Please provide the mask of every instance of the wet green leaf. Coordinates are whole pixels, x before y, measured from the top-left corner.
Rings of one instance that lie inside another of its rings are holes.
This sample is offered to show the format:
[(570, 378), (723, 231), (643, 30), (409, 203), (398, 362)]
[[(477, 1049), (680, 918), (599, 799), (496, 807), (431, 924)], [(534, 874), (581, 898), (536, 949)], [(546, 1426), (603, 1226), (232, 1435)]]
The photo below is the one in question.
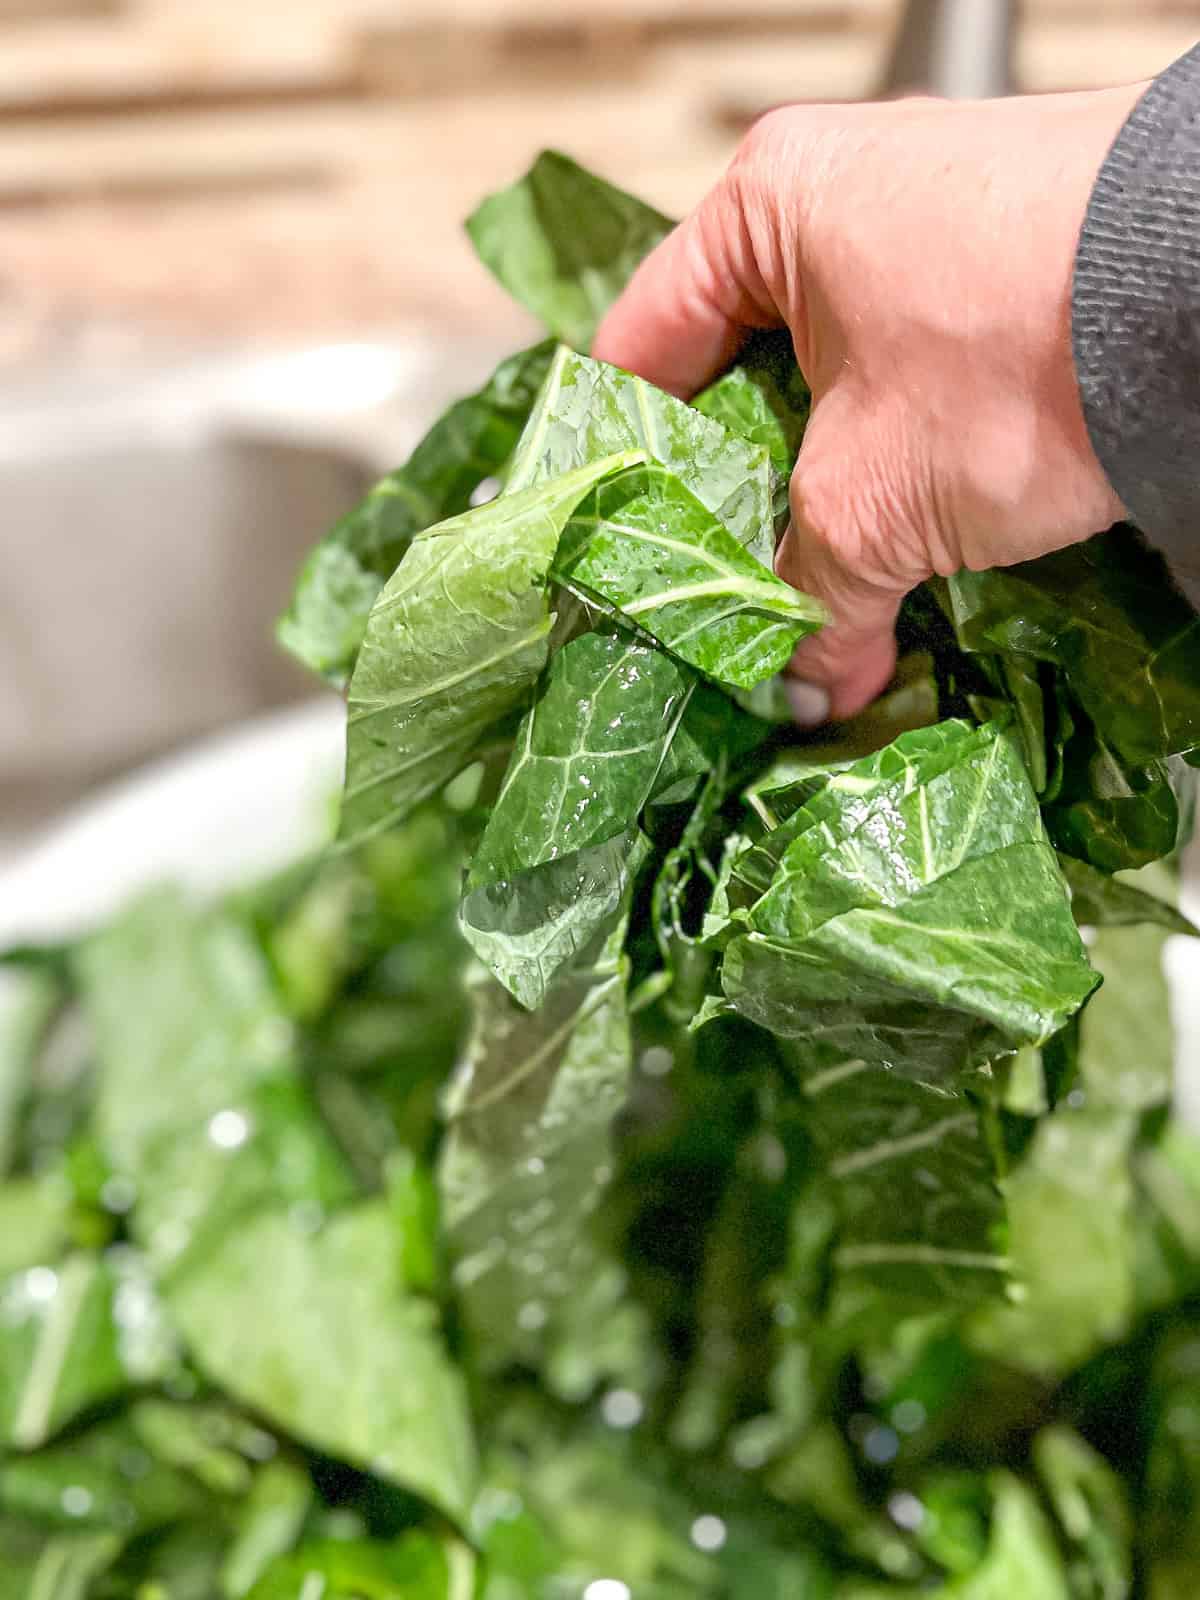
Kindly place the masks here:
[(554, 982), (537, 1012), (524, 1012), (495, 981), (483, 979), (475, 987), (473, 1037), (448, 1102), (449, 1133), (442, 1153), (439, 1181), (448, 1240), (455, 1260), (454, 1277), (467, 1315), (479, 1337), (478, 1360), (488, 1368), (516, 1359), (535, 1360), (552, 1335), (557, 1307), (594, 1274), (597, 1258), (587, 1225), (612, 1176), (611, 1124), (627, 1093), (631, 1063), (625, 968), (620, 951), (625, 926), (621, 923)]
[(638, 457), (619, 456), (596, 461), (519, 493), (509, 494), (442, 524), (415, 539), (373, 608), (350, 688), (346, 777), (341, 824), (342, 837), (355, 840), (393, 826), (470, 762), (506, 717), (517, 711), (546, 663), (553, 617), (545, 587), (563, 527), (592, 484)]
[(507, 290), (558, 338), (582, 351), (589, 348), (601, 317), (617, 297), (643, 257), (673, 228), (672, 220), (590, 172), (559, 152), (543, 151), (523, 178), (485, 200), (467, 221), (467, 231), (480, 258)]
[(948, 581), (951, 612), (961, 642), (969, 650), (1009, 652), (1062, 667), (1073, 691), (1102, 738), (1131, 766), (1139, 766), (1200, 745), (1200, 620), (1172, 584), (1165, 563), (1131, 529), (1121, 527), (1033, 562), (986, 572), (960, 572)]
[(737, 542), (763, 565), (772, 566), (774, 547), (773, 475), (769, 452), (632, 374), (563, 348), (556, 354), (539, 398), (516, 450), (506, 492), (517, 492), (616, 453), (633, 451), (666, 468), (725, 526)]

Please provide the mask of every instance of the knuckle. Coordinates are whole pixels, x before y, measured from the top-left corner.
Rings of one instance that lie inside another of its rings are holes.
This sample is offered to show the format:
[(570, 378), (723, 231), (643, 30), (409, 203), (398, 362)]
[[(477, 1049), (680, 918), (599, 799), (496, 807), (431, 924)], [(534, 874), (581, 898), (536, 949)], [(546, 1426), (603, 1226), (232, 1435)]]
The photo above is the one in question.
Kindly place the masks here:
[(791, 482), (791, 508), (794, 519), (840, 567), (871, 587), (895, 588), (899, 582), (909, 588), (930, 575), (930, 561), (917, 522), (905, 507), (905, 497), (894, 488), (894, 475), (883, 467), (841, 451), (834, 455), (818, 455), (806, 462), (802, 453)]

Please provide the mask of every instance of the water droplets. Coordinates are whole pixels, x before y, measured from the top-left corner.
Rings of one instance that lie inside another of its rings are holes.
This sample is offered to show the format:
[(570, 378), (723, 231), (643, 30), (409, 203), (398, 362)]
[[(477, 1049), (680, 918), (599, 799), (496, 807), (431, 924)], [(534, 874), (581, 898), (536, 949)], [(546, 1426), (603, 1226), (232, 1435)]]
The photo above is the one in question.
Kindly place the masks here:
[(137, 1199), (137, 1189), (132, 1180), (125, 1176), (114, 1174), (105, 1181), (100, 1190), (100, 1201), (104, 1209), (113, 1215), (124, 1215), (131, 1210)]
[(583, 1600), (631, 1600), (631, 1590), (623, 1581), (612, 1578), (602, 1577), (590, 1581), (583, 1592)]
[(81, 1485), (68, 1485), (61, 1491), (60, 1503), (65, 1514), (75, 1518), (86, 1517), (93, 1507), (94, 1498), (90, 1490)]
[(661, 1078), (670, 1073), (674, 1064), (674, 1058), (671, 1051), (661, 1046), (651, 1046), (643, 1052), (639, 1062), (639, 1069), (645, 1075), (652, 1078)]
[(917, 1497), (908, 1491), (897, 1491), (890, 1496), (887, 1503), (888, 1513), (897, 1526), (907, 1531), (916, 1531), (925, 1520), (925, 1508)]
[(884, 1424), (876, 1424), (869, 1429), (863, 1438), (861, 1447), (864, 1456), (872, 1465), (883, 1466), (893, 1462), (899, 1450), (899, 1437), (893, 1428)]
[(227, 1108), (217, 1112), (210, 1118), (207, 1131), (210, 1141), (219, 1148), (225, 1150), (234, 1150), (245, 1143), (251, 1132), (250, 1120), (240, 1111), (231, 1108)]
[(601, 1402), (601, 1414), (605, 1423), (615, 1429), (629, 1429), (637, 1425), (644, 1413), (644, 1406), (641, 1396), (628, 1388), (615, 1388), (606, 1393)]
[(691, 1526), (690, 1535), (692, 1543), (699, 1549), (707, 1553), (713, 1553), (720, 1550), (726, 1542), (727, 1530), (724, 1521), (718, 1516), (711, 1514), (703, 1514), (695, 1519)]
[(914, 1434), (923, 1427), (927, 1419), (926, 1409), (920, 1401), (913, 1399), (906, 1399), (899, 1402), (891, 1409), (891, 1420), (893, 1425), (901, 1434)]
[(518, 1326), (522, 1331), (532, 1333), (538, 1332), (544, 1328), (548, 1319), (547, 1309), (541, 1301), (529, 1301), (520, 1307), (517, 1317)]
[(46, 1305), (55, 1297), (59, 1287), (59, 1276), (53, 1269), (42, 1266), (29, 1268), (24, 1277), (23, 1285), (25, 1295), (28, 1301), (36, 1305)]

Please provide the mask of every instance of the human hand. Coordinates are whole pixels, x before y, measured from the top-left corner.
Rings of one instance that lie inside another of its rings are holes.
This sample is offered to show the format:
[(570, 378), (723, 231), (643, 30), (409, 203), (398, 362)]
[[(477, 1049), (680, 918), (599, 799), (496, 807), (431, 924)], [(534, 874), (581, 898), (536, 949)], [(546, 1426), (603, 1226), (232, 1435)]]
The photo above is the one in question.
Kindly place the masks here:
[(644, 263), (599, 330), (593, 354), (688, 398), (731, 361), (748, 329), (786, 325), (813, 396), (812, 415), (791, 484), (791, 523), (776, 560), (780, 575), (828, 604), (834, 623), (799, 647), (792, 670), (812, 691), (800, 698), (811, 722), (854, 714), (878, 694), (895, 669), (894, 621), (903, 595), (932, 574), (1015, 563), (1083, 539), (1119, 519), (1123, 510), (1090, 446), (1074, 374), (1069, 326), (1074, 255), (1091, 189), (1107, 151), (1143, 89), (1137, 87), (967, 104), (920, 100), (854, 107), (795, 107), (770, 113), (751, 130), (722, 181)]

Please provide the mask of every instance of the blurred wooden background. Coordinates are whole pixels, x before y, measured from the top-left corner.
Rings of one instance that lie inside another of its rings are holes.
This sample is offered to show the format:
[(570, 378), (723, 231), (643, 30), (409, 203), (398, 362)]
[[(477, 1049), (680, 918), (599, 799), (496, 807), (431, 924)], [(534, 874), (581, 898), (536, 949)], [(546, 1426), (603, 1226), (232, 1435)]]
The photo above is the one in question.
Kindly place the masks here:
[[(861, 98), (879, 85), (900, 0), (378, 0), (0, 0), (0, 361), (88, 341), (119, 342), (127, 325), (185, 339), (301, 337), (417, 322), (432, 328), (501, 330), (513, 314), (474, 265), (459, 236), (459, 220), (482, 192), (510, 179), (539, 145), (554, 142), (674, 211), (687, 207), (724, 163), (742, 127), (761, 109), (784, 100)], [(1024, 0), (1018, 24), (1016, 66), (1020, 86), (1036, 90), (1125, 79), (1157, 70), (1200, 35), (1197, 0)]]

